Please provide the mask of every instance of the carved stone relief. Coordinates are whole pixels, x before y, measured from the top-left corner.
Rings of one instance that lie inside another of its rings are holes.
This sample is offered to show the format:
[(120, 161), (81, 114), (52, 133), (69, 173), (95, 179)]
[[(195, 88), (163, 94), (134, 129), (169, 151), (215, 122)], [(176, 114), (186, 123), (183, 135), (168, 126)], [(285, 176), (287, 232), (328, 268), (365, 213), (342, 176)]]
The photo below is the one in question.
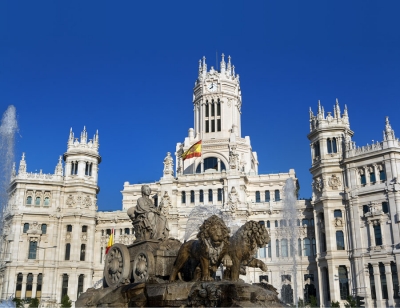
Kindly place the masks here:
[(338, 177), (334, 174), (329, 178), (328, 184), (333, 190), (337, 190), (341, 185), (342, 184), (340, 178)]

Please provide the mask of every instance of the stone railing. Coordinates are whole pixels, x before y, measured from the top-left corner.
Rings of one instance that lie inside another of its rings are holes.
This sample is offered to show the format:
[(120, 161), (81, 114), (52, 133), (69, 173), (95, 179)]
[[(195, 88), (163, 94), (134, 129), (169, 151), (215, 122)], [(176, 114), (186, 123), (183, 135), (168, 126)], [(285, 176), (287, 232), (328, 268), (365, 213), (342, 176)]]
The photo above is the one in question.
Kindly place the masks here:
[(50, 181), (61, 181), (63, 180), (63, 176), (54, 174), (47, 174), (41, 172), (41, 171), (38, 173), (28, 172), (24, 173), (20, 173), (15, 175), (11, 178), (12, 180), (17, 179), (27, 179), (31, 180)]

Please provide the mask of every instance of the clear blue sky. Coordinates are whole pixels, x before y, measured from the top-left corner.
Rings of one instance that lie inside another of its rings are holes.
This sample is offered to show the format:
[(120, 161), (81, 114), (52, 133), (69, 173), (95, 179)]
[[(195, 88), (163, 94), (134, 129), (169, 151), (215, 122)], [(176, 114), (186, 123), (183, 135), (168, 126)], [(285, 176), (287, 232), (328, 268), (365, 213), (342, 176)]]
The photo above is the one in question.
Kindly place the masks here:
[(121, 209), (122, 205), (121, 191), (126, 180), (132, 183), (156, 181), (162, 176), (163, 160), (167, 151), (174, 153), (176, 142), (182, 142), (193, 122), (192, 91), (197, 74), (198, 60), (205, 55), (209, 66), (215, 64), (216, 52), (231, 55), (236, 72), (240, 74), (243, 98), (242, 115), (242, 134), (250, 136), (253, 148), (259, 155), (259, 173), (286, 172), (291, 168), (295, 169), (301, 185), (300, 197), (311, 197), (310, 150), (307, 135), (309, 131), (309, 107), (316, 111), (318, 98), (327, 111), (331, 111), (337, 97), (342, 109), (347, 104), (355, 141), (359, 146), (382, 138), (385, 116), (389, 116), (393, 127), (400, 137), (400, 17), (400, 1), (268, 1), (0, 1), (0, 114), (11, 104), (16, 106), (20, 130), (17, 137), (16, 158), (18, 163), (22, 152), (26, 152), (28, 171), (53, 173), (59, 156), (65, 152), (70, 126), (78, 136), (85, 124), (90, 137), (99, 129), (101, 162), (99, 177), (100, 192), (98, 203), (101, 210)]

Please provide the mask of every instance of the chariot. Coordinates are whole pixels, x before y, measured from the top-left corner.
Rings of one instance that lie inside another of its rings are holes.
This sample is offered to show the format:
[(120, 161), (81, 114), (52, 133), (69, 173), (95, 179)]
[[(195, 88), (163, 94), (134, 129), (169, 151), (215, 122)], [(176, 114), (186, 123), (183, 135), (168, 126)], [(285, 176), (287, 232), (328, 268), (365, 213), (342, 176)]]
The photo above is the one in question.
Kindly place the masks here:
[(168, 279), (181, 244), (178, 240), (173, 239), (169, 239), (165, 241), (149, 240), (136, 241), (130, 245), (126, 245), (118, 243), (111, 246), (105, 258), (104, 277), (104, 287), (116, 287), (122, 284), (145, 282), (152, 279)]

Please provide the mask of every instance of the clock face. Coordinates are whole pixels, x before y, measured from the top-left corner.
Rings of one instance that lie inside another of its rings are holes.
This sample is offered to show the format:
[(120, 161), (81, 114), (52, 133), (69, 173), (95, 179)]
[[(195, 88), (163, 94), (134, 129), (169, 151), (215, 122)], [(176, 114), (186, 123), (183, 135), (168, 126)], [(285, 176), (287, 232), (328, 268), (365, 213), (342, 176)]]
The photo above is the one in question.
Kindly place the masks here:
[(213, 82), (209, 84), (208, 85), (207, 87), (210, 92), (213, 92), (217, 90), (217, 84)]

